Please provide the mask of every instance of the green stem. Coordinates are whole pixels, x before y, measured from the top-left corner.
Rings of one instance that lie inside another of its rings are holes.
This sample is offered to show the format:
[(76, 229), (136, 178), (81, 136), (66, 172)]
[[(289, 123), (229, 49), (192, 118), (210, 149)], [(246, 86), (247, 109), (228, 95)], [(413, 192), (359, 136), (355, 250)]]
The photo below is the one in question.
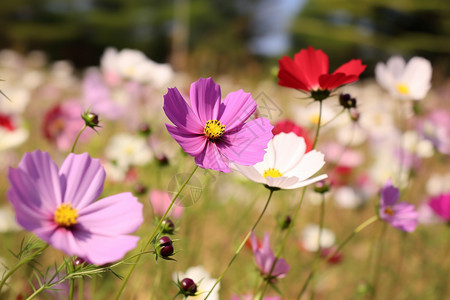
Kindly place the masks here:
[[(336, 248), (336, 250), (329, 254), (322, 262), (323, 263), (327, 262), (330, 259), (344, 247), (354, 236), (365, 228), (373, 223), (378, 220), (378, 216), (372, 216), (372, 217), (368, 219), (361, 224)], [(306, 290), (306, 289), (314, 274), (314, 268), (310, 273), (305, 282), (297, 298), (298, 299), (300, 299)]]
[(85, 123), (82, 128), (78, 134), (75, 140), (71, 150), (71, 153), (74, 153), (76, 145), (79, 139), (79, 138), (84, 130), (85, 130), (87, 126)]
[(84, 300), (84, 283), (85, 277), (84, 279), (83, 277), (78, 280), (78, 300)]
[(313, 146), (312, 148), (315, 149), (318, 141), (320, 131), (322, 115), (322, 101), (319, 101), (319, 117), (316, 132), (314, 141)]
[(251, 229), (248, 233), (235, 252), (232, 258), (225, 269), (220, 275), (206, 296), (205, 299), (206, 300), (212, 292), (217, 285), (222, 279), (242, 249), (250, 236), (257, 226), (265, 212), (268, 206), (274, 191), (273, 189), (270, 189), (270, 193), (265, 205), (262, 211), (257, 220), (254, 224)]
[(345, 110), (345, 108), (344, 108), (331, 119), (325, 123), (320, 126), (322, 128), (329, 124), (340, 116)]
[[(311, 279), (313, 279), (316, 271), (317, 271), (318, 263), (320, 258), (321, 244), (321, 237), (324, 223), (325, 205), (325, 197), (324, 193), (321, 193), (321, 201), (320, 214), (319, 225), (318, 244), (317, 251), (316, 251), (312, 270), (310, 275)], [(311, 294), (311, 300), (314, 300), (315, 294), (314, 288), (313, 287)]]
[(387, 223), (383, 222), (378, 241), (378, 250), (375, 258), (374, 265), (375, 268), (371, 286), (373, 287), (372, 299), (376, 298), (377, 287), (380, 275), (380, 262), (382, 254), (383, 246), (383, 242), (385, 234), (387, 227)]
[[(277, 262), (281, 255), (282, 251), (283, 251), (287, 241), (287, 239), (295, 223), (296, 219), (304, 198), (307, 187), (304, 187), (302, 191), (301, 197), (299, 202), (296, 208), (290, 224), (286, 231), (280, 247), (279, 248), (276, 253), (275, 258), (269, 273), (266, 277), (267, 278), (271, 278), (271, 275), (273, 272)], [(269, 280), (264, 280), (263, 278), (263, 281), (261, 293), (258, 293), (258, 298), (256, 299), (263, 299), (263, 297), (269, 283)]]
[(74, 289), (75, 283), (75, 278), (71, 278), (70, 281), (69, 296), (69, 300), (73, 300)]
[[(162, 223), (165, 219), (170, 210), (187, 184), (198, 168), (197, 164), (191, 173), (182, 185), (179, 190), (175, 196), (172, 200), (169, 206), (163, 216), (161, 217), (159, 222), (157, 226), (150, 237), (145, 244), (145, 245), (142, 249), (146, 249), (150, 244), (158, 233)], [(129, 272), (123, 281), (122, 285), (115, 299), (119, 299), (119, 298), (123, 292), (128, 281), (131, 275), (136, 267), (138, 262), (139, 262), (142, 252), (141, 253), (137, 255), (136, 259), (131, 268)]]
[(33, 254), (22, 259), (13, 267), (6, 273), (0, 282), (0, 293), (2, 289), (8, 278), (12, 276), (20, 267), (29, 262), (39, 255), (49, 247), (49, 246), (47, 243), (45, 246), (33, 253)]

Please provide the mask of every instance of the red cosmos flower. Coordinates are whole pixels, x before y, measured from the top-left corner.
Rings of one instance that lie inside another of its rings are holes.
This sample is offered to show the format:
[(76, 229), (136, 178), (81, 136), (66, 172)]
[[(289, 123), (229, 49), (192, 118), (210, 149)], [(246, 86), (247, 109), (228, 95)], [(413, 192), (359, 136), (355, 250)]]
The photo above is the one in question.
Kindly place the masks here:
[(328, 97), (333, 90), (341, 86), (358, 80), (360, 75), (365, 69), (367, 65), (363, 65), (360, 59), (353, 59), (339, 67), (334, 73), (328, 75), (329, 69), (329, 57), (321, 50), (316, 50), (310, 46), (306, 49), (302, 49), (299, 53), (295, 54), (294, 59), (286, 56), (279, 60), (279, 71), (278, 76), (279, 80), (278, 84), (282, 86), (298, 89), (310, 93), (315, 100), (320, 101)]
[(306, 146), (306, 150), (305, 153), (310, 151), (311, 149), (312, 151), (313, 142), (312, 142), (310, 137), (308, 131), (293, 122), (289, 120), (283, 120), (277, 122), (272, 130), (273, 135), (276, 135), (282, 132), (287, 133), (292, 132), (296, 134), (297, 136), (302, 137), (305, 139)]

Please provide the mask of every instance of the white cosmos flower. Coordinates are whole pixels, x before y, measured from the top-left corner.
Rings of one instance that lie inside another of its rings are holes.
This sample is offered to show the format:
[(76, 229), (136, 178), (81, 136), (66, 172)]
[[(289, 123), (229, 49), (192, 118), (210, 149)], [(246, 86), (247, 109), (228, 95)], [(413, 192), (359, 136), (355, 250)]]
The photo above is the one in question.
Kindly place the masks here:
[(281, 133), (275, 136), (268, 144), (268, 148), (263, 161), (251, 166), (243, 166), (232, 163), (232, 168), (238, 171), (251, 180), (271, 187), (283, 189), (293, 189), (305, 186), (329, 177), (325, 174), (310, 178), (324, 166), (324, 155), (318, 151), (314, 150), (305, 153), (306, 149), (306, 145), (303, 137), (298, 137), (296, 134), (292, 133)]
[(132, 166), (141, 166), (146, 164), (151, 161), (152, 155), (150, 148), (147, 143), (145, 139), (141, 137), (126, 133), (121, 133), (113, 136), (105, 150), (106, 157), (111, 161), (115, 162), (119, 168), (126, 170)]
[(393, 56), (388, 60), (386, 64), (380, 63), (376, 64), (375, 73), (377, 82), (392, 95), (404, 100), (420, 100), (424, 98), (431, 87), (432, 65), (427, 59), (420, 57), (413, 57), (407, 64), (401, 56)]
[(311, 252), (314, 252), (318, 250), (319, 242), (319, 233), (320, 235), (320, 248), (329, 248), (335, 244), (335, 234), (330, 230), (323, 227), (321, 231), (319, 226), (314, 224), (308, 224), (302, 231), (301, 243), (304, 249)]

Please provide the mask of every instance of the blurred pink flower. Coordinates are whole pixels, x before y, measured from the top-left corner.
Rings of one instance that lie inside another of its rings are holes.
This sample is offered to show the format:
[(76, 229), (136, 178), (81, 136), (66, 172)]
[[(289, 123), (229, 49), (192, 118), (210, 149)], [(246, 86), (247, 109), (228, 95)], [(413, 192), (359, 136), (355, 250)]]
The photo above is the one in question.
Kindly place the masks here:
[(441, 194), (437, 196), (433, 197), (429, 200), (428, 205), (433, 209), (434, 213), (446, 222), (450, 222), (450, 193), (446, 193), (448, 194)]
[(390, 223), (394, 227), (403, 231), (410, 232), (414, 231), (418, 223), (418, 213), (415, 209), (413, 205), (406, 202), (401, 202), (397, 203), (399, 196), (399, 189), (393, 186), (390, 178), (382, 188), (381, 193), (379, 213), (380, 218), (384, 221)]
[(287, 273), (290, 269), (290, 267), (284, 259), (278, 259), (274, 268), (271, 274), (270, 273), (273, 264), (275, 260), (274, 254), (270, 246), (270, 238), (268, 233), (265, 233), (262, 245), (258, 245), (257, 238), (253, 232), (250, 237), (252, 248), (256, 263), (262, 275), (266, 276), (270, 274), (271, 278), (281, 278), (285, 277)]
[[(81, 105), (76, 101), (67, 101), (53, 107), (45, 114), (44, 118), (43, 129), (45, 138), (51, 142), (56, 144), (57, 148), (61, 150), (67, 150), (71, 147), (84, 124), (84, 122), (81, 117), (82, 111)], [(86, 137), (91, 134), (89, 131), (85, 131), (80, 137), (80, 141), (86, 140)]]
[(17, 222), (26, 230), (34, 232), (37, 236), (49, 244), (71, 256), (78, 256), (94, 264), (101, 265), (119, 260), (129, 251), (136, 247), (139, 237), (127, 235), (137, 230), (143, 221), (142, 209), (143, 205), (130, 193), (123, 193), (107, 197), (102, 200), (96, 201), (102, 192), (105, 176), (105, 172), (98, 159), (91, 158), (87, 153), (79, 154), (69, 154), (59, 169), (48, 153), (37, 150), (31, 153), (26, 153), (20, 162), (17, 169), (10, 167), (8, 176), (10, 187), (7, 193), (8, 198), (15, 210)]
[(189, 104), (181, 95), (177, 88), (169, 88), (168, 92), (164, 97), (164, 104), (163, 108), (167, 116), (175, 126), (166, 124), (167, 129), (172, 137), (178, 142), (184, 151), (195, 158), (195, 162), (202, 168), (226, 172), (231, 172), (229, 166), (231, 162), (246, 166), (252, 165), (263, 160), (267, 144), (273, 135), (271, 131), (273, 127), (268, 119), (260, 118), (246, 122), (256, 110), (256, 103), (250, 94), (241, 90), (229, 93), (222, 102), (221, 97), (221, 88), (210, 78), (206, 79), (201, 78), (191, 85)]
[[(166, 211), (170, 204), (172, 200), (168, 192), (159, 190), (151, 190), (149, 198), (150, 198), (150, 202), (153, 208), (154, 214), (159, 217), (162, 217)], [(176, 219), (180, 217), (182, 215), (184, 208), (180, 206), (175, 203), (168, 215)]]
[(450, 155), (450, 112), (440, 109), (439, 110), (435, 110), (428, 115), (426, 119), (420, 125), (420, 130), (426, 139), (430, 140), (439, 152), (445, 154)]

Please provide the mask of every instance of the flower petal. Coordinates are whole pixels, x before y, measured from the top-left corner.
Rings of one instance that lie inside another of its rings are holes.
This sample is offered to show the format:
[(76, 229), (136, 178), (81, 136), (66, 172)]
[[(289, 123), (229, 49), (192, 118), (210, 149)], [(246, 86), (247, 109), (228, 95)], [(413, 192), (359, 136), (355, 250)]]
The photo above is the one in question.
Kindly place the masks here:
[(137, 230), (143, 221), (143, 214), (142, 216), (143, 205), (130, 193), (122, 193), (116, 195), (110, 196), (100, 200), (79, 211), (78, 223), (90, 232), (94, 234), (100, 234), (106, 236), (114, 236), (131, 233)]
[(199, 80), (191, 84), (190, 91), (190, 101), (192, 109), (197, 116), (199, 117), (201, 124), (205, 125), (208, 120), (213, 120), (218, 118), (219, 108), (221, 101), (221, 91), (220, 86), (213, 81), (212, 78), (200, 78)]
[(279, 66), (278, 79), (279, 77), (278, 85), (298, 89), (305, 91), (309, 91), (309, 87), (307, 85), (304, 81), (304, 77), (299, 68), (296, 64), (291, 58), (285, 56), (279, 60)]
[(329, 68), (329, 60), (327, 55), (320, 49), (316, 50), (310, 46), (306, 50), (302, 49), (299, 53), (296, 54), (294, 58), (295, 62), (300, 69), (301, 73), (303, 76), (302, 80), (306, 85), (309, 89), (316, 89), (319, 85), (319, 76), (324, 74), (328, 74)]
[(274, 164), (274, 168), (279, 170), (283, 174), (290, 171), (292, 169), (301, 161), (306, 150), (306, 144), (304, 138), (297, 136), (295, 133), (291, 132), (289, 133), (281, 133), (273, 137), (274, 152), (275, 160)]
[(261, 173), (259, 173), (257, 169), (253, 166), (244, 166), (232, 163), (231, 165), (230, 163), (230, 168), (235, 170), (237, 171), (249, 179), (257, 183), (264, 183), (266, 182), (264, 178)]
[(339, 67), (333, 74), (339, 73), (343, 73), (346, 75), (354, 75), (358, 77), (366, 68), (366, 65), (363, 65), (361, 60), (359, 59), (353, 59)]
[(223, 140), (219, 143), (216, 144), (222, 154), (230, 161), (238, 164), (247, 166), (256, 164), (264, 159), (265, 150), (268, 146), (269, 141), (272, 139), (273, 135), (271, 131), (273, 127), (268, 119), (264, 118), (259, 118), (244, 124), (239, 130), (234, 133), (228, 132), (222, 136)]
[(172, 126), (173, 125), (166, 124), (166, 127), (170, 135), (175, 139), (185, 152), (192, 156), (196, 157), (205, 151), (206, 146), (208, 139), (203, 135), (197, 134), (189, 132), (183, 129)]
[(195, 157), (196, 164), (205, 169), (210, 169), (219, 171), (227, 173), (231, 172), (228, 166), (229, 160), (221, 154), (216, 144), (212, 142), (207, 142), (206, 145), (205, 150)]
[(289, 186), (284, 187), (284, 189), (294, 189), (309, 185), (311, 184), (325, 179), (328, 178), (328, 175), (324, 174), (311, 178), (307, 179), (308, 180), (299, 181), (296, 183)]
[(224, 126), (225, 124), (225, 130), (228, 131), (232, 130), (241, 125), (250, 118), (251, 115), (255, 112), (257, 105), (255, 101), (252, 97), (250, 93), (245, 93), (242, 89), (234, 92), (229, 93), (223, 101), (223, 105), (221, 105), (219, 113), (219, 119)]
[(103, 190), (103, 186), (105, 178), (105, 172), (99, 160), (91, 158), (88, 153), (79, 154), (79, 155), (71, 153), (64, 161), (59, 172), (61, 179), (65, 187), (63, 203), (71, 203), (74, 208), (81, 209), (93, 202), (98, 198)]
[(302, 159), (299, 164), (288, 172), (282, 175), (289, 177), (293, 176), (297, 177), (300, 182), (307, 179), (313, 175), (320, 170), (325, 163), (324, 160), (324, 155), (316, 150), (312, 150), (304, 155)]
[(164, 97), (164, 104), (163, 109), (167, 116), (177, 127), (182, 128), (186, 131), (193, 133), (202, 133), (204, 129), (205, 123), (201, 122), (198, 115), (195, 114), (181, 95), (177, 88), (169, 88), (167, 93)]

